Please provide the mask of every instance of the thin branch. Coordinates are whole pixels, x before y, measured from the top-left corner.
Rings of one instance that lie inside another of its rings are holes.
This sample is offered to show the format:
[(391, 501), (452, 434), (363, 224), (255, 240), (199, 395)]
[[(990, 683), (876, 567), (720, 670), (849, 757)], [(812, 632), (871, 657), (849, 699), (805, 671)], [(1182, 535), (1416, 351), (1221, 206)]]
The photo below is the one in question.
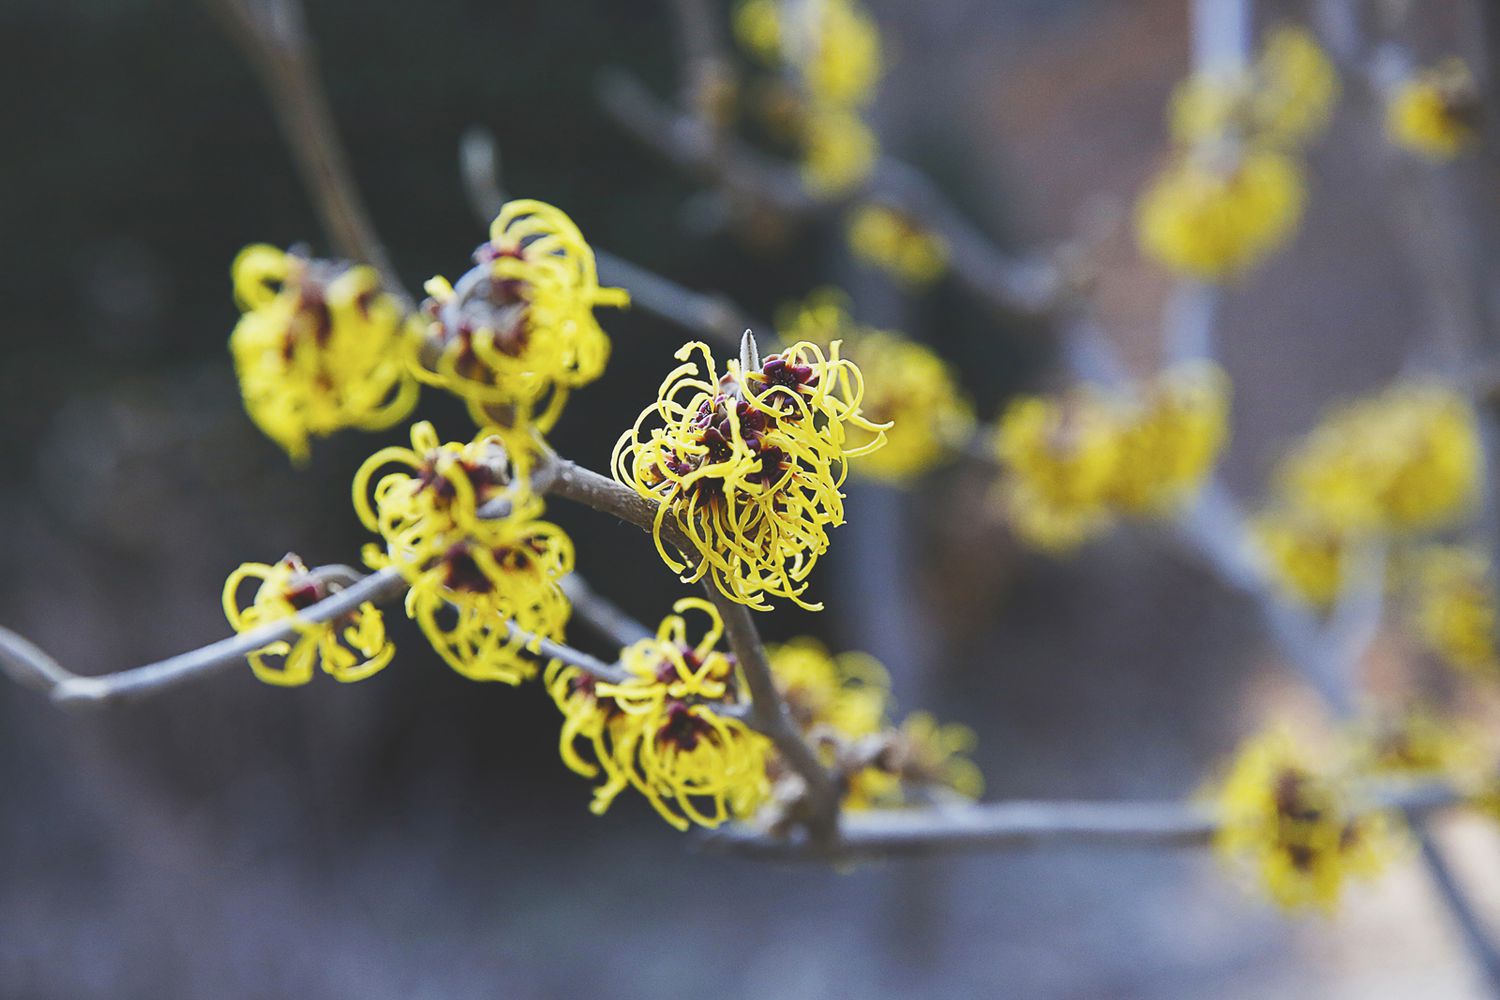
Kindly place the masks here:
[(389, 293), (407, 296), (359, 192), (319, 77), (316, 56), (300, 0), (202, 0), (226, 27), (259, 77), (329, 239), (339, 254), (377, 268)]
[(1425, 818), (1410, 818), (1417, 839), (1421, 856), (1440, 899), (1456, 925), (1468, 951), (1482, 970), (1491, 995), (1500, 995), (1500, 960), (1490, 935), (1437, 844)]
[(506, 620), (507, 634), (521, 641), (526, 648), (548, 659), (555, 659), (582, 670), (597, 680), (614, 684), (623, 683), (630, 676), (618, 665), (606, 663), (570, 646), (539, 636), (520, 628), (513, 620)]
[[(914, 810), (878, 810), (844, 814), (837, 839), (820, 845), (805, 837), (773, 837), (749, 827), (735, 825), (707, 835), (703, 845), (711, 852), (763, 859), (829, 862), (929, 856), (980, 851), (997, 851), (1047, 847), (1175, 848), (1208, 846), (1219, 825), (1209, 806), (1187, 802), (1057, 801), (1008, 801), (955, 807)], [(1461, 794), (1446, 785), (1425, 784), (1392, 788), (1372, 797), (1376, 809), (1396, 808), (1414, 817), (1422, 817), (1462, 802)]]
[(712, 581), (704, 581), (705, 591), (718, 610), (725, 627), (727, 639), (746, 681), (751, 697), (750, 724), (771, 739), (783, 760), (805, 782), (804, 819), (813, 844), (832, 843), (838, 834), (840, 793), (835, 781), (793, 723), (786, 703), (776, 685), (764, 647), (749, 609), (721, 593)]
[(353, 611), (367, 601), (377, 603), (392, 600), (407, 588), (395, 570), (386, 570), (364, 578), (301, 611), (293, 618), (268, 624), (150, 665), (105, 675), (87, 676), (74, 674), (17, 634), (0, 628), (0, 663), (12, 677), (29, 687), (48, 693), (54, 702), (71, 708), (80, 705), (113, 706), (154, 694), (193, 679), (209, 676), (244, 662), (246, 655), (275, 642), (295, 640), (306, 625), (335, 620)]
[(573, 606), (575, 616), (584, 621), (602, 635), (622, 648), (654, 635), (653, 631), (627, 614), (616, 605), (599, 594), (580, 576), (575, 573), (564, 578), (561, 585)]
[[(619, 73), (606, 75), (600, 86), (600, 100), (606, 111), (630, 134), (686, 172), (748, 204), (796, 218), (818, 216), (838, 211), (852, 196), (826, 197), (807, 190), (797, 170), (741, 144), (726, 141), (729, 155), (718, 157), (708, 134), (697, 121), (662, 104), (636, 79)], [(1039, 318), (1053, 316), (1070, 298), (1072, 284), (1054, 261), (1045, 258), (1019, 259), (1003, 253), (956, 209), (925, 175), (909, 164), (883, 155), (863, 188), (852, 195), (887, 205), (908, 215), (949, 244), (951, 273), (976, 297), (1007, 313)]]

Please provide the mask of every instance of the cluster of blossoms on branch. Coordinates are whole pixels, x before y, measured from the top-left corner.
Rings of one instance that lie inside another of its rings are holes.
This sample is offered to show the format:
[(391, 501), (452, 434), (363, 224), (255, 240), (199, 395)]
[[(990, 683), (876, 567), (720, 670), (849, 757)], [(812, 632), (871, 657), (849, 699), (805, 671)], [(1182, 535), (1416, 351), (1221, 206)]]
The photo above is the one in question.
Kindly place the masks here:
[(1336, 72), (1313, 38), (1301, 29), (1287, 27), (1272, 32), (1252, 65), (1198, 73), (1182, 83), (1174, 94), (1169, 119), (1176, 147), (1170, 160), (1138, 200), (1137, 227), (1142, 250), (1173, 270), (1198, 280), (1222, 281), (1253, 267), (1288, 240), (1298, 227), (1306, 194), (1299, 150), (1324, 130), (1339, 91)]
[(779, 128), (793, 136), (801, 151), (803, 180), (811, 189), (828, 194), (844, 193), (868, 177), (878, 154), (877, 137), (862, 116), (873, 97), (882, 72), (880, 37), (872, 18), (853, 0), (825, 0), (816, 4), (786, 5), (773, 0), (747, 0), (735, 12), (735, 31), (746, 52), (773, 70), (790, 74), (794, 84), (789, 93), (785, 87), (771, 87), (765, 102)]
[(1450, 57), (1400, 80), (1389, 91), (1386, 107), (1386, 131), (1393, 143), (1434, 162), (1445, 162), (1455, 158), (1477, 138), (1483, 110), (1476, 83), (1468, 67), (1461, 59)]
[(1350, 881), (1373, 879), (1413, 849), (1404, 818), (1395, 810), (1379, 807), (1370, 796), (1375, 786), (1441, 780), (1449, 783), (1480, 808), (1493, 812), (1500, 787), (1494, 779), (1494, 743), (1479, 725), (1464, 725), (1419, 706), (1400, 715), (1352, 723), (1327, 746), (1280, 726), (1248, 739), (1211, 793), (1222, 821), (1214, 842), (1222, 859), (1283, 908), (1332, 911)]
[[(755, 89), (757, 106), (773, 138), (790, 139), (797, 150), (803, 186), (816, 197), (838, 199), (854, 194), (873, 172), (881, 155), (877, 136), (864, 117), (883, 73), (881, 41), (875, 21), (853, 0), (828, 0), (814, 4), (787, 5), (776, 0), (746, 0), (735, 9), (734, 29), (742, 49), (754, 60), (775, 73)], [(947, 242), (900, 206), (874, 200), (855, 200), (845, 215), (845, 237), (855, 259), (881, 270), (906, 288), (923, 289), (945, 274), (951, 252)]]
[[(593, 252), (567, 215), (538, 201), (506, 204), (468, 272), (453, 284), (434, 277), (418, 317), (408, 316), (372, 271), (252, 246), (235, 262), (235, 290), (247, 313), (232, 338), (247, 408), (258, 424), (300, 460), (309, 438), (345, 427), (385, 427), (410, 411), (420, 381), (462, 398), (480, 430), (467, 442), (443, 441), (428, 421), (410, 427), (410, 445), (380, 448), (356, 472), (352, 493), (357, 518), (382, 541), (365, 547), (364, 563), (406, 585), (405, 609), (442, 660), (467, 679), (516, 685), (539, 676), (564, 718), (559, 750), (569, 769), (598, 781), (592, 807), (599, 813), (632, 787), (677, 829), (761, 817), (770, 825), (795, 817), (806, 787), (754, 721), (756, 710), (735, 655), (720, 649), (725, 627), (714, 604), (697, 598), (680, 600), (654, 636), (626, 646), (613, 664), (595, 661), (563, 645), (572, 608), (562, 583), (575, 566), (572, 541), (544, 513), (552, 456), (545, 440), (573, 390), (602, 375), (611, 347), (593, 309), (628, 302), (624, 291), (599, 287)], [(720, 367), (705, 344), (688, 344), (651, 405), (615, 447), (615, 476), (654, 506), (656, 546), (668, 567), (738, 602), (763, 611), (774, 596), (817, 610), (803, 595), (832, 528), (843, 521), (843, 486), (850, 460), (880, 451), (891, 423), (865, 414), (865, 376), (841, 351), (842, 320), (762, 360), (748, 332), (740, 356)], [(811, 640), (797, 640), (768, 653), (773, 686), (849, 808), (903, 805), (918, 788), (975, 796), (983, 784), (966, 757), (973, 734), (919, 713), (894, 723), (884, 667), (864, 656), (832, 656)], [(248, 656), (257, 678), (283, 686), (306, 684), (320, 668), (342, 682), (371, 677), (395, 656), (379, 609), (367, 602), (335, 620), (312, 622), (299, 614), (352, 583), (353, 571), (310, 570), (291, 554), (275, 565), (245, 563), (224, 584), (224, 611), (237, 632), (290, 621), (298, 633)], [(903, 365), (883, 362), (891, 352), (913, 360), (917, 347), (870, 338), (869, 353), (891, 375), (878, 403), (891, 416), (935, 405), (942, 388), (911, 404)], [(919, 427), (900, 469), (926, 462)], [(240, 606), (246, 581), (260, 581), (248, 607)], [(690, 639), (689, 613), (708, 620)]]
[(1011, 402), (994, 432), (994, 450), (1003, 470), (998, 493), (1008, 521), (1020, 539), (1048, 551), (1067, 551), (1107, 530), (1120, 517), (1161, 517), (1174, 513), (1194, 495), (1213, 467), (1228, 433), (1229, 383), (1222, 370), (1203, 362), (1169, 369), (1142, 385), (1117, 388), (1083, 384), (1058, 397), (1024, 396)]
[(1406, 598), (1418, 631), (1440, 656), (1457, 665), (1472, 668), (1493, 659), (1494, 640), (1487, 625), (1495, 615), (1485, 555), (1440, 541), (1443, 533), (1461, 526), (1477, 504), (1483, 460), (1477, 418), (1470, 403), (1455, 391), (1435, 383), (1409, 381), (1335, 408), (1285, 456), (1276, 476), (1277, 496), (1255, 522), (1255, 535), (1262, 557), (1288, 597), (1325, 612), (1332, 607), (1345, 588), (1354, 555), (1362, 551), (1380, 551), (1392, 588)]
[[(554, 661), (547, 669), (545, 686), (565, 719), (559, 743), (563, 762), (580, 776), (598, 780), (591, 809), (602, 815), (624, 789), (635, 788), (673, 827), (716, 826), (730, 818), (778, 824), (800, 795), (799, 779), (780, 762), (770, 740), (745, 722), (750, 706), (734, 655), (719, 650), (724, 625), (712, 604), (699, 598), (680, 599), (655, 634), (622, 649), (618, 679), (602, 679), (577, 667)], [(977, 769), (961, 754), (972, 747), (973, 734), (961, 726), (938, 726), (920, 712), (895, 729), (890, 722), (888, 681), (884, 666), (862, 654), (831, 655), (816, 640), (802, 639), (768, 650), (774, 680), (799, 731), (818, 748), (823, 763), (837, 775), (845, 808), (906, 806), (920, 791), (939, 787), (972, 798), (983, 789)], [(707, 620), (695, 639), (687, 619), (690, 612)]]

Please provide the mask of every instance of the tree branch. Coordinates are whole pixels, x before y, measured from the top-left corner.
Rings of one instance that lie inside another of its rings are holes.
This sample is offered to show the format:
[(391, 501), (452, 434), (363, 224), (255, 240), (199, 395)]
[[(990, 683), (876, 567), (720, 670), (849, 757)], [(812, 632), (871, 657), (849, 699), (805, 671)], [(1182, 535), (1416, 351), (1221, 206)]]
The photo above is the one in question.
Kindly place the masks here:
[[(1202, 804), (1178, 802), (1066, 801), (1009, 801), (955, 807), (914, 810), (876, 810), (844, 814), (836, 841), (819, 844), (806, 837), (772, 837), (748, 827), (732, 826), (706, 835), (703, 846), (710, 852), (768, 860), (834, 862), (1068, 846), (1126, 848), (1179, 848), (1208, 846), (1219, 826), (1211, 809)], [(1460, 794), (1446, 785), (1424, 784), (1386, 789), (1372, 796), (1375, 809), (1397, 808), (1413, 816), (1425, 816), (1462, 802)]]
[(319, 79), (314, 46), (306, 28), (305, 13), (299, 0), (202, 0), (222, 22), (259, 77), (327, 235), (338, 254), (376, 267), (388, 292), (410, 301), (369, 216), (340, 141), (326, 94)]

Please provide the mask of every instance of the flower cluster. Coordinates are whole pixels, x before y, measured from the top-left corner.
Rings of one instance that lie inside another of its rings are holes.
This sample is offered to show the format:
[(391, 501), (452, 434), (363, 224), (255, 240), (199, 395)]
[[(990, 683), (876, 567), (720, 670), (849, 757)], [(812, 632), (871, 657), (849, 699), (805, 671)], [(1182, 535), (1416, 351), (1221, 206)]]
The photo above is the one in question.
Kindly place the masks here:
[(1436, 384), (1398, 384), (1384, 392), (1334, 409), (1288, 456), (1281, 471), (1281, 485), (1289, 503), (1315, 517), (1351, 531), (1376, 531), (1396, 534), (1442, 528), (1471, 505), (1477, 488), (1482, 454), (1476, 419), (1470, 404), (1458, 393)]
[(571, 391), (600, 377), (607, 361), (611, 344), (592, 313), (596, 306), (624, 306), (629, 302), (625, 290), (599, 287), (593, 251), (571, 219), (555, 207), (531, 199), (506, 203), (492, 225), (490, 239), (475, 252), (476, 265), (454, 285), (439, 276), (428, 281), (422, 310), (429, 323), (411, 366), (418, 378), (463, 397), (476, 424), (548, 431), (556, 421)]
[[(873, 452), (884, 444), (884, 428), (867, 420), (860, 410), (865, 387), (859, 367), (840, 356), (837, 341), (827, 353), (813, 343), (797, 343), (760, 363), (747, 334), (747, 356), (729, 361), (722, 377), (706, 344), (690, 343), (676, 354), (682, 363), (665, 378), (657, 397), (616, 444), (611, 467), (617, 480), (658, 504), (653, 532), (661, 558), (688, 583), (708, 577), (724, 596), (758, 610), (768, 610), (767, 597), (782, 597), (813, 611), (821, 608), (802, 599), (808, 577), (828, 544), (828, 528), (843, 523), (842, 485), (850, 458)], [(854, 430), (867, 436), (858, 446), (849, 441)], [(701, 353), (702, 366), (687, 359)], [(662, 426), (644, 428), (654, 417)]]
[(1344, 588), (1349, 556), (1350, 539), (1345, 531), (1318, 518), (1293, 510), (1279, 510), (1256, 517), (1251, 525), (1251, 537), (1273, 580), (1287, 596), (1298, 602), (1320, 610), (1331, 608)]
[(1185, 147), (1235, 136), (1274, 148), (1291, 148), (1310, 141), (1325, 130), (1340, 89), (1336, 71), (1313, 37), (1303, 29), (1283, 25), (1270, 32), (1252, 67), (1231, 72), (1211, 70), (1194, 74), (1176, 87), (1170, 103), (1169, 122), (1174, 140)]
[(1195, 493), (1219, 454), (1227, 434), (1229, 383), (1219, 369), (1204, 364), (1170, 369), (1130, 396), (1087, 385), (1058, 400), (1028, 395), (1010, 403), (994, 435), (996, 454), (1005, 472), (1001, 485), (1001, 501), (1018, 536), (1039, 547), (1059, 552), (1070, 549), (1107, 529), (1118, 516), (1159, 516), (1177, 508)]
[(1476, 84), (1466, 64), (1460, 59), (1450, 58), (1399, 83), (1388, 96), (1386, 111), (1386, 131), (1392, 142), (1432, 161), (1443, 162), (1453, 159), (1474, 141), (1477, 135), (1482, 111)]
[(1448, 780), (1460, 788), (1479, 785), (1490, 764), (1484, 728), (1481, 724), (1467, 723), (1435, 714), (1427, 708), (1417, 707), (1397, 717), (1366, 721), (1356, 726), (1351, 736), (1351, 755), (1359, 772), (1403, 778)]
[[(625, 788), (634, 786), (673, 827), (683, 831), (693, 824), (714, 828), (729, 818), (749, 818), (767, 799), (771, 790), (768, 766), (772, 744), (740, 719), (746, 706), (734, 656), (716, 650), (724, 628), (713, 604), (695, 597), (678, 601), (655, 635), (622, 649), (619, 679), (603, 680), (574, 666), (552, 663), (545, 674), (545, 686), (565, 719), (559, 747), (566, 766), (586, 778), (602, 777), (590, 809), (602, 815)], [(698, 640), (690, 640), (685, 612), (706, 614), (709, 622)]]
[(348, 428), (375, 430), (390, 426), (408, 414), (416, 401), (418, 387), (406, 368), (404, 343), (410, 331), (407, 315), (397, 299), (382, 289), (378, 274), (371, 267), (314, 259), (266, 245), (252, 245), (241, 251), (231, 266), (235, 297), (243, 314), (231, 334), (230, 345), (247, 412), (259, 428), (299, 463), (307, 458), (309, 438)]
[(383, 537), (385, 546), (366, 546), (365, 561), (373, 568), (394, 567), (410, 586), (405, 607), (446, 662), (464, 677), (515, 684), (536, 674), (536, 665), (521, 653), (534, 648), (538, 639), (560, 640), (571, 609), (559, 582), (573, 567), (572, 541), (555, 525), (539, 519), (544, 506), (522, 471), (530, 463), (507, 451), (495, 434), (482, 431), (470, 444), (440, 443), (431, 423), (420, 422), (411, 429), (412, 448), (388, 447), (372, 455), (358, 470), (353, 487), (355, 508), (364, 526)]
[(924, 228), (907, 214), (884, 205), (871, 203), (860, 205), (851, 212), (847, 225), (847, 242), (855, 258), (884, 271), (906, 286), (916, 288), (925, 287), (942, 276), (949, 263), (949, 246), (942, 237)]
[(1470, 674), (1492, 678), (1500, 675), (1500, 652), (1496, 646), (1500, 631), (1500, 608), (1497, 604), (1493, 574), (1488, 560), (1482, 553), (1454, 546), (1433, 546), (1417, 556), (1414, 586), (1414, 614), (1418, 633), (1426, 645), (1447, 663)]
[(1383, 812), (1361, 809), (1343, 781), (1310, 767), (1305, 754), (1286, 733), (1277, 731), (1252, 739), (1243, 747), (1217, 795), (1220, 825), (1215, 846), (1226, 863), (1254, 871), (1267, 894), (1285, 909), (1332, 908), (1350, 877), (1373, 877), (1386, 865), (1398, 844), (1396, 819)]
[(1198, 74), (1183, 83), (1173, 97), (1170, 119), (1177, 148), (1170, 163), (1141, 196), (1137, 206), (1137, 228), (1142, 249), (1169, 267), (1198, 280), (1220, 281), (1254, 266), (1285, 242), (1297, 230), (1305, 197), (1298, 149), (1323, 129), (1338, 91), (1336, 73), (1311, 37), (1298, 29), (1285, 28), (1272, 32), (1254, 65), (1243, 72)]
[[(973, 408), (958, 385), (957, 373), (931, 349), (894, 332), (871, 329), (856, 323), (847, 311), (847, 299), (828, 289), (785, 311), (777, 320), (779, 331), (787, 341), (808, 341), (825, 347), (840, 339), (848, 356), (860, 366), (865, 388), (861, 410), (869, 421), (888, 425), (885, 446), (855, 464), (854, 472), (867, 477), (904, 483), (929, 471), (964, 443), (973, 430)], [(850, 435), (857, 443), (869, 434), (854, 427)]]
[(828, 194), (845, 192), (865, 179), (874, 165), (878, 152), (875, 136), (860, 112), (871, 100), (882, 71), (879, 33), (873, 21), (854, 0), (823, 0), (795, 12), (774, 0), (745, 0), (735, 13), (735, 33), (747, 51), (771, 67), (789, 66), (797, 73), (805, 105), (797, 116), (803, 153), (803, 181), (813, 190)]
[[(342, 683), (363, 680), (384, 668), (394, 656), (394, 647), (386, 638), (382, 612), (367, 601), (340, 620), (320, 623), (298, 622), (298, 637), (292, 641), (277, 641), (249, 654), (247, 659), (256, 677), (265, 683), (280, 686), (296, 686), (308, 683), (318, 667)], [(238, 567), (225, 582), (221, 601), (229, 624), (238, 634), (278, 621), (295, 620), (299, 612), (331, 595), (333, 590), (327, 580), (310, 571), (296, 554), (289, 554), (275, 564), (245, 563)], [(240, 607), (239, 592), (246, 581), (260, 581), (249, 607)]]
[(1328, 609), (1341, 592), (1350, 548), (1392, 538), (1407, 539), (1449, 526), (1472, 505), (1478, 485), (1481, 451), (1476, 418), (1468, 402), (1450, 389), (1422, 383), (1399, 383), (1386, 390), (1333, 409), (1284, 459), (1277, 475), (1279, 495), (1269, 510), (1255, 520), (1254, 537), (1272, 575), (1287, 595), (1316, 608)]

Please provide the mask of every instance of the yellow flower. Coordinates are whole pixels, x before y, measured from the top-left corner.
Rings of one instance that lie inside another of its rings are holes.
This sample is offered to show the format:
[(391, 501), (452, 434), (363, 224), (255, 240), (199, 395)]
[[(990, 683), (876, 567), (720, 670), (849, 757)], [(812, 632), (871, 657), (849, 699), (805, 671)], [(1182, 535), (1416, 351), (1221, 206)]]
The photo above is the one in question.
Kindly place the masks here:
[(913, 712), (904, 720), (899, 730), (899, 751), (892, 767), (906, 783), (945, 787), (966, 798), (975, 799), (982, 794), (984, 786), (983, 776), (979, 769), (966, 755), (973, 752), (977, 741), (974, 733), (969, 727), (955, 723), (940, 724), (929, 712)]
[[(565, 717), (561, 752), (566, 765), (586, 778), (604, 774), (605, 782), (596, 789), (591, 811), (602, 815), (626, 786), (638, 789), (666, 821), (681, 831), (693, 824), (712, 828), (731, 818), (748, 818), (765, 802), (771, 790), (767, 767), (772, 751), (769, 740), (743, 723), (744, 703), (734, 657), (715, 649), (724, 631), (716, 609), (704, 599), (680, 599), (654, 635), (621, 650), (622, 679), (616, 682), (598, 680), (574, 667), (552, 665), (547, 674), (547, 688)], [(710, 619), (702, 637), (690, 642), (684, 612), (700, 611)]]
[(773, 65), (780, 61), (782, 40), (779, 9), (779, 0), (746, 0), (735, 8), (733, 20), (734, 33), (743, 48), (762, 62)]
[(1483, 777), (1488, 762), (1483, 727), (1440, 716), (1419, 707), (1393, 719), (1380, 719), (1357, 726), (1351, 734), (1352, 753), (1358, 769), (1374, 774), (1425, 779), (1446, 779), (1461, 785), (1471, 785)]
[[(541, 498), (530, 492), (527, 477), (514, 472), (526, 465), (507, 453), (495, 435), (483, 432), (468, 444), (440, 444), (431, 423), (421, 422), (412, 427), (412, 448), (390, 447), (373, 454), (356, 473), (353, 489), (356, 509), (364, 526), (382, 536), (386, 547), (366, 546), (365, 560), (373, 569), (394, 566), (411, 587), (405, 605), (442, 658), (464, 677), (515, 684), (536, 674), (536, 665), (521, 654), (536, 643), (514, 632), (512, 625), (536, 638), (560, 640), (571, 609), (559, 581), (573, 569), (573, 543), (558, 526), (538, 519), (544, 508)], [(478, 510), (492, 500), (509, 508), (500, 516), (482, 517)], [(411, 472), (389, 471), (371, 485), (374, 476), (388, 465), (405, 466)]]
[(1453, 159), (1476, 138), (1481, 111), (1475, 82), (1466, 64), (1457, 58), (1451, 58), (1402, 82), (1388, 98), (1386, 113), (1386, 130), (1391, 142), (1431, 160), (1441, 162)]
[(1283, 593), (1295, 600), (1319, 610), (1326, 610), (1332, 606), (1342, 591), (1349, 543), (1346, 533), (1324, 521), (1293, 511), (1280, 510), (1260, 516), (1252, 523), (1252, 538), (1271, 575)]
[(1482, 455), (1475, 416), (1468, 402), (1456, 392), (1436, 384), (1398, 384), (1382, 393), (1341, 406), (1327, 415), (1286, 460), (1280, 473), (1283, 488), (1292, 505), (1345, 530), (1402, 532), (1434, 529), (1449, 523), (1471, 505), (1476, 494)]
[[(309, 683), (317, 666), (340, 682), (361, 681), (387, 666), (394, 654), (394, 647), (386, 638), (382, 613), (368, 601), (339, 621), (299, 624), (296, 640), (271, 643), (246, 657), (257, 679), (276, 686), (295, 686)], [(299, 557), (290, 553), (276, 564), (244, 563), (227, 578), (222, 597), (224, 612), (234, 632), (242, 633), (270, 623), (296, 618), (298, 612), (331, 595), (329, 583), (310, 572)], [(261, 581), (249, 607), (239, 607), (238, 592), (246, 580)]]
[(1195, 492), (1214, 465), (1226, 438), (1230, 386), (1226, 374), (1216, 366), (1208, 363), (1182, 366), (1163, 373), (1143, 391), (1144, 398), (1128, 408), (1119, 436), (1119, 457), (1111, 480), (1110, 501), (1116, 509), (1133, 514), (1158, 514), (1170, 511)]
[[(825, 346), (842, 339), (847, 353), (864, 374), (865, 394), (861, 409), (870, 421), (890, 424), (884, 447), (856, 462), (852, 471), (871, 478), (903, 482), (927, 472), (964, 443), (974, 429), (973, 408), (958, 386), (956, 372), (933, 351), (896, 333), (870, 329), (857, 324), (847, 312), (847, 300), (835, 290), (823, 290), (778, 316), (778, 328), (785, 341), (803, 340)], [(850, 438), (858, 442), (869, 435), (855, 428)]]
[(1448, 664), (1475, 675), (1492, 678), (1500, 674), (1500, 654), (1496, 648), (1500, 619), (1489, 560), (1481, 553), (1453, 546), (1433, 546), (1419, 557), (1416, 585), (1416, 624), (1423, 641)]
[(243, 314), (229, 339), (246, 410), (258, 427), (299, 463), (307, 458), (309, 436), (326, 436), (343, 428), (382, 429), (403, 418), (413, 407), (419, 390), (403, 362), (409, 321), (397, 299), (383, 291), (373, 268), (314, 259), (265, 245), (251, 245), (242, 250), (231, 266), (236, 299)]
[[(617, 443), (611, 464), (616, 479), (659, 505), (653, 531), (660, 556), (687, 583), (708, 577), (725, 596), (757, 610), (768, 610), (767, 597), (784, 597), (809, 610), (822, 609), (802, 599), (809, 575), (828, 545), (828, 528), (843, 523), (842, 486), (849, 458), (875, 451), (884, 443), (883, 428), (862, 416), (863, 380), (859, 367), (840, 356), (837, 341), (826, 354), (818, 347), (804, 341), (766, 359), (730, 360), (721, 378), (707, 345), (691, 342), (676, 353), (681, 362), (660, 386), (658, 396)], [(679, 558), (670, 552), (662, 530), (669, 517), (693, 551)], [(856, 447), (848, 439), (856, 429), (868, 437)], [(689, 359), (696, 351), (702, 355), (702, 369)], [(663, 425), (644, 429), (654, 419)]]
[(1260, 85), (1253, 96), (1258, 139), (1285, 145), (1305, 142), (1325, 130), (1340, 89), (1337, 73), (1332, 63), (1308, 31), (1294, 27), (1280, 27), (1271, 32), (1264, 45), (1256, 67)]
[(806, 6), (808, 23), (783, 23), (783, 11), (776, 0), (748, 0), (737, 7), (734, 20), (735, 34), (746, 49), (767, 64), (789, 62), (799, 70), (810, 101), (817, 106), (836, 109), (851, 109), (868, 104), (882, 71), (879, 32), (872, 19), (852, 0), (823, 0)]
[(777, 687), (787, 704), (792, 719), (803, 732), (813, 735), (819, 730), (826, 730), (844, 740), (856, 740), (878, 734), (884, 728), (889, 697), (889, 679), (884, 666), (868, 654), (848, 652), (834, 656), (819, 640), (800, 638), (767, 649), (767, 654)]
[(941, 237), (924, 229), (912, 219), (900, 212), (880, 204), (866, 203), (855, 209), (850, 215), (847, 226), (847, 241), (855, 258), (883, 270), (905, 285), (916, 287), (926, 286), (942, 276), (947, 267), (949, 255), (948, 244)]
[(1022, 540), (1048, 551), (1066, 551), (1103, 532), (1111, 523), (1110, 499), (1120, 458), (1115, 407), (1099, 393), (1085, 388), (1060, 401), (1034, 396), (1021, 397), (1008, 405), (995, 434), (995, 452), (1005, 472), (999, 492), (1013, 529)]
[(1196, 155), (1179, 155), (1150, 185), (1136, 205), (1136, 224), (1141, 249), (1165, 265), (1188, 276), (1209, 281), (1221, 281), (1260, 262), (1290, 238), (1300, 222), (1304, 198), (1304, 187), (1300, 169), (1292, 158), (1268, 149), (1249, 149), (1225, 166)]
[(534, 200), (507, 202), (492, 225), (490, 240), (476, 251), (477, 265), (454, 285), (439, 276), (428, 281), (423, 311), (430, 323), (411, 367), (418, 378), (463, 397), (476, 424), (550, 430), (571, 391), (602, 375), (611, 345), (594, 316), (594, 307), (628, 305), (625, 290), (599, 287), (594, 253), (572, 221), (558, 209)]
[(801, 172), (805, 184), (816, 193), (827, 196), (842, 194), (856, 187), (868, 177), (874, 168), (879, 152), (876, 135), (857, 114), (839, 110), (814, 109), (803, 122), (804, 155)]
[(1357, 812), (1357, 803), (1337, 778), (1315, 771), (1287, 733), (1275, 731), (1245, 743), (1217, 796), (1220, 824), (1214, 843), (1225, 863), (1256, 872), (1266, 892), (1279, 905), (1287, 909), (1315, 907), (1331, 911), (1349, 877), (1374, 877), (1385, 867), (1397, 845), (1398, 820), (1382, 812)]
[(1174, 92), (1169, 113), (1173, 136), (1178, 143), (1187, 146), (1234, 137), (1247, 142), (1286, 148), (1304, 143), (1325, 129), (1340, 88), (1335, 68), (1309, 32), (1299, 28), (1281, 26), (1270, 34), (1251, 70), (1238, 74), (1198, 73), (1183, 82)]

